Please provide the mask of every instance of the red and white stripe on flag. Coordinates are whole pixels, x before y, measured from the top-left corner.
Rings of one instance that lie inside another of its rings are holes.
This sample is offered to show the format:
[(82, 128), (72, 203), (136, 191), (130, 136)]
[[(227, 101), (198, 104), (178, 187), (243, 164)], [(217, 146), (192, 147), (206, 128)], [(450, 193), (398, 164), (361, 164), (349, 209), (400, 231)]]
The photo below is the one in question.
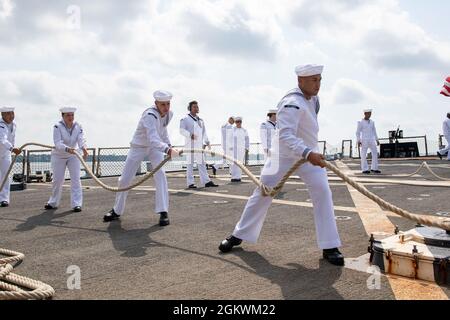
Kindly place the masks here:
[(440, 93), (441, 94), (445, 96), (450, 97), (450, 77), (448, 77), (445, 82), (443, 87)]

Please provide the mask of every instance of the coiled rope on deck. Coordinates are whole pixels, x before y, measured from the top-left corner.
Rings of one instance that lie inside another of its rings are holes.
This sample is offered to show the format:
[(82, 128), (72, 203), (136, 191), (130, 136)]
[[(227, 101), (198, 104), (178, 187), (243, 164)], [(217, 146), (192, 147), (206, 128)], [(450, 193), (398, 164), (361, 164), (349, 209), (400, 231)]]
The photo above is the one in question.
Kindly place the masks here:
[[(10, 250), (0, 248), (0, 254), (8, 257), (0, 258), (0, 300), (13, 300), (46, 299), (51, 298), (55, 293), (54, 289), (50, 286), (42, 282), (12, 273), (14, 268), (12, 264), (20, 263), (24, 258), (24, 254)], [(23, 288), (31, 289), (31, 291), (24, 290)]]

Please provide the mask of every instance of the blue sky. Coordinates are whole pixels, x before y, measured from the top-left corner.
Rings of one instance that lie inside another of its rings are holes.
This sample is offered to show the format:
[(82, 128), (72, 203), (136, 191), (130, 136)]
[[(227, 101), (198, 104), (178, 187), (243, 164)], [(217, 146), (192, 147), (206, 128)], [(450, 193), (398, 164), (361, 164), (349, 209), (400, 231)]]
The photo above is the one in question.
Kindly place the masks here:
[(445, 77), (450, 75), (450, 43), (447, 34), (450, 5), (447, 1), (364, 0), (290, 0), (240, 1), (236, 0), (196, 1), (179, 0), (89, 1), (48, 0), (44, 1), (0, 0), (0, 104), (17, 107), (18, 144), (33, 140), (51, 144), (52, 124), (58, 120), (58, 107), (65, 105), (78, 106), (77, 120), (84, 126), (90, 145), (95, 147), (128, 145), (142, 111), (153, 103), (152, 92), (161, 88), (174, 93), (172, 106), (175, 116), (169, 128), (173, 144), (183, 142), (178, 130), (179, 121), (185, 114), (188, 101), (197, 99), (212, 142), (220, 142), (220, 127), (230, 115), (242, 115), (252, 142), (259, 142), (259, 125), (265, 118), (266, 110), (275, 107), (282, 95), (296, 85), (294, 66), (306, 63), (321, 63), (325, 65), (323, 86), (321, 91), (320, 138), (338, 147), (342, 139), (354, 138), (357, 120), (361, 118), (363, 108), (374, 108), (374, 119), (381, 137), (401, 125), (406, 135), (426, 135), (436, 142), (446, 112), (450, 109), (450, 100), (438, 94)]

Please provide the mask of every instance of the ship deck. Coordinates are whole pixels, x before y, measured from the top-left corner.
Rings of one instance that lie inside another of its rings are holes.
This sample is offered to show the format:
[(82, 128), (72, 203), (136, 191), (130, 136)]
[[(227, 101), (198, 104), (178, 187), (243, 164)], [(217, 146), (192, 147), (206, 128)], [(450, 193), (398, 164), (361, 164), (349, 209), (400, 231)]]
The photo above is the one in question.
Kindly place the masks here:
[[(414, 228), (415, 223), (386, 211), (353, 190), (331, 173), (329, 175), (339, 230), (343, 244), (342, 251), (346, 257), (346, 267), (336, 267), (323, 260), (316, 243), (313, 214), (308, 192), (300, 179), (290, 179), (269, 210), (258, 244), (244, 243), (229, 254), (220, 254), (218, 248), (219, 242), (231, 233), (254, 187), (247, 177), (239, 184), (231, 184), (226, 172), (221, 170), (213, 180), (221, 187), (186, 191), (184, 173), (168, 173), (171, 226), (163, 227), (158, 226), (158, 216), (154, 214), (154, 183), (152, 179), (129, 193), (126, 211), (120, 221), (105, 224), (101, 218), (113, 206), (115, 194), (97, 187), (92, 180), (83, 180), (84, 196), (83, 213), (73, 213), (70, 209), (70, 181), (66, 182), (61, 207), (54, 211), (45, 211), (43, 207), (51, 192), (51, 183), (28, 184), (27, 190), (12, 192), (10, 208), (0, 208), (0, 247), (22, 252), (26, 256), (24, 261), (14, 272), (51, 284), (56, 290), (55, 299), (312, 299), (449, 299), (450, 287), (389, 275), (381, 275), (379, 288), (370, 289), (367, 282), (372, 275), (363, 261), (367, 254), (369, 234), (375, 232), (393, 232), (396, 226), (405, 231)], [(434, 215), (450, 213), (449, 191), (450, 182), (439, 181), (425, 171), (414, 177), (396, 177), (395, 175), (412, 173), (421, 165), (422, 160), (381, 160), (382, 176), (360, 176), (358, 160), (339, 161), (339, 167), (352, 171), (368, 189), (391, 203), (415, 213)], [(81, 290), (68, 290), (68, 266), (79, 266), (81, 273)], [(450, 162), (436, 160), (426, 160), (438, 175), (450, 178)], [(116, 186), (117, 178), (104, 178), (105, 183)], [(253, 167), (252, 171), (259, 175), (260, 167)], [(377, 213), (375, 221), (370, 213)]]

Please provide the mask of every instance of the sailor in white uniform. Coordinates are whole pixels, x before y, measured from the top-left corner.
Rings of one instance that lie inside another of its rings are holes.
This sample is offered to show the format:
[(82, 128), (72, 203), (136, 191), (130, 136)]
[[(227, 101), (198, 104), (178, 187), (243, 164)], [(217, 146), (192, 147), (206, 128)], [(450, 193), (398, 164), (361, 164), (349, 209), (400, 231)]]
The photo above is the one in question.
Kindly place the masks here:
[(82, 187), (80, 177), (80, 160), (75, 156), (75, 152), (82, 151), (84, 160), (89, 156), (86, 147), (86, 142), (82, 126), (77, 122), (75, 122), (75, 116), (76, 108), (68, 107), (64, 107), (59, 110), (62, 115), (62, 119), (53, 126), (53, 137), (55, 148), (52, 152), (51, 157), (51, 163), (53, 174), (52, 194), (45, 207), (46, 210), (52, 210), (57, 208), (60, 203), (66, 168), (68, 169), (70, 175), (71, 185), (71, 206), (74, 212), (81, 212), (83, 200)]
[[(0, 108), (2, 118), (0, 121), (0, 184), (2, 183), (11, 164), (11, 153), (17, 155), (21, 154), (19, 148), (15, 148), (15, 144), (16, 124), (14, 121), (15, 117), (15, 108), (8, 107)], [(8, 177), (0, 193), (0, 207), (8, 207), (10, 202), (10, 178)]]
[[(204, 120), (198, 117), (199, 110), (198, 101), (191, 101), (188, 106), (189, 114), (180, 120), (180, 132), (185, 138), (185, 142), (184, 149), (203, 149), (204, 145), (211, 149), (209, 140), (207, 134)], [(193, 189), (198, 188), (195, 184), (193, 169), (194, 162), (196, 162), (200, 177), (200, 182), (203, 187), (217, 187), (218, 185), (211, 181), (207, 172), (205, 156), (203, 153), (186, 153), (187, 161), (187, 170), (186, 175), (188, 188)]]
[[(364, 118), (360, 121), (358, 121), (357, 125), (356, 138), (358, 147), (361, 147), (361, 169), (364, 174), (370, 174), (370, 172), (378, 174), (382, 172), (378, 169), (378, 150), (377, 148), (380, 144), (378, 138), (376, 129), (374, 121), (370, 119), (372, 114), (372, 109), (364, 109)], [(369, 148), (372, 156), (371, 169), (370, 171), (367, 160), (367, 152)]]
[(267, 159), (269, 155), (273, 138), (278, 139), (275, 137), (277, 130), (276, 119), (276, 115), (278, 110), (272, 109), (270, 110), (269, 110), (267, 115), (268, 119), (268, 120), (262, 123), (260, 127), (260, 136), (265, 156), (265, 159)]
[[(145, 110), (142, 115), (130, 145), (130, 149), (125, 164), (122, 175), (118, 182), (118, 187), (123, 188), (128, 187), (131, 183), (141, 165), (141, 163), (147, 156), (153, 167), (155, 167), (163, 161), (166, 156), (175, 157), (179, 155), (178, 151), (172, 148), (168, 134), (167, 127), (174, 115), (170, 109), (170, 102), (172, 98), (172, 93), (165, 91), (156, 91), (153, 95), (155, 99), (155, 105)], [(169, 207), (169, 198), (167, 181), (164, 169), (162, 168), (155, 173), (154, 177), (156, 186), (155, 203), (155, 212), (160, 215), (159, 226), (166, 226), (170, 224), (168, 215)], [(116, 194), (115, 206), (104, 217), (105, 222), (116, 220), (124, 213), (128, 192), (121, 192)]]
[[(332, 194), (328, 182), (327, 172), (324, 168), (323, 155), (319, 153), (318, 138), (319, 127), (317, 117), (320, 107), (317, 95), (320, 89), (323, 66), (309, 65), (296, 67), (296, 73), (298, 77), (298, 87), (290, 91), (279, 103), (277, 116), (279, 132), (279, 141), (272, 146), (270, 157), (266, 160), (265, 165), (261, 173), (261, 182), (270, 187), (274, 187), (299, 158), (306, 159), (310, 162), (303, 164), (295, 173), (300, 176), (308, 188), (313, 205), (318, 245), (323, 251), (323, 257), (331, 263), (337, 265), (344, 265), (344, 258), (338, 248), (341, 244), (335, 220)], [(231, 236), (222, 241), (218, 249), (224, 252), (229, 252), (233, 247), (241, 244), (242, 240), (255, 243), (259, 236), (268, 210), (273, 200), (271, 197), (265, 197), (261, 194), (261, 190), (257, 187), (248, 201), (240, 219)]]
[(447, 158), (448, 161), (450, 161), (450, 112), (447, 113), (447, 118), (444, 120), (443, 125), (443, 134), (447, 141), (447, 147), (443, 149), (438, 151), (438, 155), (441, 160), (442, 160), (442, 156), (448, 153)]
[[(233, 129), (233, 133), (232, 140), (233, 138), (232, 150), (232, 154), (233, 158), (243, 163), (244, 163), (249, 151), (249, 136), (247, 130), (242, 127), (242, 117), (235, 117), (235, 125), (236, 125)], [(232, 177), (231, 182), (241, 182), (242, 170), (234, 163), (232, 164), (231, 173)]]
[[(232, 153), (233, 147), (232, 149), (233, 143), (233, 130), (235, 122), (234, 117), (229, 117), (228, 122), (221, 127), (222, 149), (224, 154), (230, 157), (234, 156), (233, 155)], [(231, 172), (232, 164), (231, 162), (224, 158), (222, 164), (222, 169), (224, 169), (225, 165), (229, 165), (229, 172), (231, 176)]]

